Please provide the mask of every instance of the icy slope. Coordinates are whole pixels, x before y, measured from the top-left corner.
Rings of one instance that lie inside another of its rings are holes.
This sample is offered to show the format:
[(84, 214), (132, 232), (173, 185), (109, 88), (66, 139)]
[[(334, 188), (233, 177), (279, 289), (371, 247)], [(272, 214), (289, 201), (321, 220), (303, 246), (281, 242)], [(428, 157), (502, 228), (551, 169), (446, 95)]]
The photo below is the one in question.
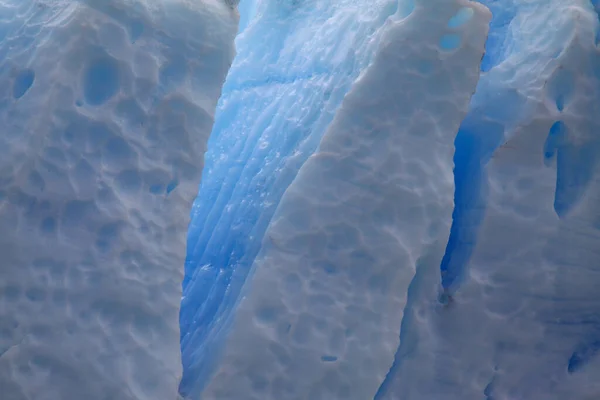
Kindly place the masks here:
[(453, 230), (443, 266), (443, 283), (451, 297), (446, 307), (435, 303), (439, 279), (430, 270), (410, 288), (408, 312), (394, 366), (377, 399), (501, 399), (588, 400), (600, 398), (600, 296), (598, 292), (600, 273), (600, 53), (596, 45), (599, 29), (598, 16), (589, 0), (488, 1), (494, 16), (485, 70), (468, 114), (457, 137), (457, 188), (457, 205)]
[(407, 287), (420, 263), (439, 266), (450, 229), (453, 188), (452, 163), (454, 135), (467, 112), (469, 100), (478, 80), (490, 15), (484, 6), (465, 0), (429, 0), (418, 2), (413, 9), (402, 7), (386, 24), (379, 48), (372, 63), (348, 93), (324, 137), (316, 154), (310, 157), (285, 193), (264, 239), (262, 249), (255, 262), (223, 351), (218, 360), (218, 369), (202, 394), (204, 399), (372, 399), (391, 365), (398, 340)]
[(175, 399), (181, 374), (178, 316), (189, 209), (197, 190), (205, 147), (221, 86), (233, 56), (233, 40), (237, 27), (237, 15), (222, 1), (64, 1), (1, 0), (0, 5), (0, 189), (0, 399), (5, 400)]
[(249, 0), (241, 3), (242, 20), (247, 22), (255, 11), (256, 15), (237, 40), (238, 54), (224, 87), (214, 129), (211, 135), (199, 196), (192, 211), (181, 316), (184, 375), (180, 391), (185, 394), (198, 393), (211, 369), (211, 361), (222, 343), (224, 329), (250, 267), (258, 251), (267, 226), (284, 192), (304, 162), (314, 151), (349, 88), (374, 55), (385, 19), (398, 8), (397, 0), (362, 0), (286, 2), (268, 0), (255, 3)]

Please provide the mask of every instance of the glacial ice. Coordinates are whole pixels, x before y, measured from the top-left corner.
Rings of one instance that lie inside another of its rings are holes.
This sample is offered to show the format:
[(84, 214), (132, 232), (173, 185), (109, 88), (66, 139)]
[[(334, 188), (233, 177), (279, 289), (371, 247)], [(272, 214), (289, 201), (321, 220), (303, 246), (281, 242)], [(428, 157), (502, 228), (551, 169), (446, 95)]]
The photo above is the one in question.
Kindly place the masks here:
[[(359, 77), (349, 82), (322, 128), (302, 123), (309, 133), (289, 129), (298, 109), (265, 106), (283, 100), (263, 84), (236, 90), (226, 87), (208, 153), (217, 160), (204, 178), (194, 212), (189, 241), (183, 320), (184, 367), (193, 366), (183, 387), (198, 398), (253, 399), (309, 398), (346, 399), (593, 399), (600, 397), (600, 297), (596, 293), (600, 246), (599, 189), (600, 121), (599, 2), (587, 0), (483, 0), (476, 2), (397, 1), (397, 11), (379, 26), (374, 53), (365, 53)], [(329, 47), (321, 40), (302, 54), (286, 38), (306, 42), (313, 38), (291, 23), (273, 40), (264, 31), (279, 32), (281, 25), (266, 17), (278, 11), (279, 21), (303, 17), (313, 22), (316, 1), (291, 6), (268, 0), (259, 3), (256, 15), (238, 40), (240, 50), (260, 57), (258, 63), (246, 55), (236, 59), (228, 82), (250, 82), (248, 70), (257, 65), (273, 86), (291, 83), (272, 70), (313, 72), (310, 66)], [(286, 155), (300, 146), (307, 135), (320, 144), (291, 166)], [(486, 52), (465, 45), (457, 33), (465, 30), (486, 43)], [(291, 178), (266, 184), (261, 174), (271, 175), (283, 164)], [(234, 139), (242, 136), (247, 156), (229, 159)], [(311, 97), (320, 88), (292, 88), (297, 103)], [(422, 62), (433, 49), (444, 72), (435, 76), (435, 64)], [(293, 66), (279, 56), (290, 51), (304, 58)], [(280, 160), (274, 163), (257, 149), (265, 147)], [(345, 45), (346, 30), (338, 29), (335, 39)], [(492, 11), (487, 39), (485, 7)], [(454, 140), (454, 180), (449, 174)], [(469, 73), (469, 68), (481, 70), (481, 80)], [(453, 98), (455, 109), (443, 103), (444, 98)], [(256, 51), (274, 44), (273, 53)], [(237, 185), (228, 192), (217, 185)], [(459, 80), (462, 72), (474, 81)], [(452, 56), (465, 64), (451, 64)], [(321, 105), (307, 111), (321, 112)]]
[(432, 302), (437, 289), (435, 277), (418, 281), (409, 297), (411, 323), (404, 325), (396, 360), (379, 399), (422, 399), (427, 398), (462, 399), (595, 399), (600, 397), (600, 296), (597, 289), (600, 279), (600, 62), (597, 40), (600, 23), (589, 0), (513, 1), (509, 6), (488, 0), (491, 9), (505, 7), (499, 18), (510, 16), (509, 23), (492, 21), (491, 28), (496, 40), (488, 45), (491, 69), (482, 76), (468, 116), (464, 120), (456, 142), (456, 204), (453, 230), (442, 267), (444, 288), (453, 301), (442, 310)]
[(212, 368), (211, 361), (220, 348), (229, 319), (272, 216), (283, 194), (307, 158), (314, 152), (346, 93), (354, 81), (370, 62), (377, 47), (386, 18), (398, 8), (396, 0), (345, 0), (334, 2), (249, 2), (241, 4), (241, 11), (254, 12), (256, 16), (250, 23), (240, 23), (242, 32), (237, 41), (238, 53), (224, 87), (208, 149), (199, 196), (192, 211), (181, 314), (182, 346), (184, 373), (181, 390), (184, 395), (197, 396)]
[(600, 398), (600, 73), (600, 0), (241, 0), (136, 0), (0, 0), (0, 237), (0, 400), (155, 400), (182, 398), (189, 400), (365, 400), (596, 400)]
[(0, 208), (0, 399), (5, 400), (151, 400), (176, 399), (181, 370), (178, 315), (189, 211), (199, 183), (205, 149), (221, 87), (234, 54), (233, 42), (237, 27), (237, 15), (222, 0), (156, 2), (143, 0), (69, 1), (0, 0)]
[[(207, 240), (220, 252), (205, 249), (200, 260), (190, 255), (200, 276), (192, 276), (186, 289), (182, 317), (187, 304), (203, 301), (193, 334), (208, 330), (207, 359), (215, 368), (200, 397), (210, 399), (270, 399), (297, 398), (324, 399), (372, 399), (390, 367), (398, 341), (406, 290), (419, 263), (440, 263), (450, 229), (453, 189), (452, 161), (454, 137), (477, 84), (490, 15), (485, 8), (475, 2), (438, 0), (400, 7), (382, 27), (376, 54), (343, 100), (321, 141), (317, 153), (309, 158), (286, 190), (262, 242), (262, 249), (254, 261), (243, 300), (235, 307), (231, 325), (227, 313), (234, 305), (230, 289), (240, 291), (231, 275), (248, 266), (238, 264), (237, 250), (246, 257), (252, 238), (222, 240), (220, 231), (234, 225), (240, 232), (224, 232), (233, 236), (255, 234), (256, 230), (246, 219), (255, 196), (266, 193), (261, 180), (247, 189), (247, 180), (273, 171), (259, 150), (282, 145), (289, 132), (280, 126), (303, 108), (304, 91), (312, 102), (316, 89), (306, 86), (293, 92), (297, 107), (278, 114), (244, 93), (224, 91), (223, 104), (237, 101), (248, 105), (235, 105), (245, 114), (234, 121), (221, 107), (210, 144), (216, 146), (221, 168), (210, 169), (209, 156), (194, 220), (215, 231)], [(237, 186), (224, 199), (240, 206), (242, 210), (204, 211), (209, 199), (222, 197), (227, 181), (222, 177), (238, 168), (226, 169), (233, 146), (223, 138), (222, 121), (233, 132), (245, 129), (255, 137), (267, 131), (269, 136), (254, 139), (256, 155), (241, 165), (248, 177), (233, 177)], [(253, 28), (269, 26), (257, 17), (243, 34), (241, 42), (254, 33)], [(239, 69), (243, 58), (233, 66), (226, 87), (249, 68)], [(287, 101), (262, 89), (251, 93), (274, 102)], [(217, 311), (209, 304), (221, 289), (226, 300)], [(198, 345), (184, 337), (183, 351), (196, 351)], [(208, 186), (212, 172), (221, 185), (220, 192)], [(306, 68), (306, 62), (284, 67), (290, 70)], [(212, 291), (200, 290), (191, 285), (212, 285)], [(211, 333), (226, 343), (215, 343)], [(207, 216), (222, 220), (207, 223)], [(231, 247), (220, 247), (232, 240)]]

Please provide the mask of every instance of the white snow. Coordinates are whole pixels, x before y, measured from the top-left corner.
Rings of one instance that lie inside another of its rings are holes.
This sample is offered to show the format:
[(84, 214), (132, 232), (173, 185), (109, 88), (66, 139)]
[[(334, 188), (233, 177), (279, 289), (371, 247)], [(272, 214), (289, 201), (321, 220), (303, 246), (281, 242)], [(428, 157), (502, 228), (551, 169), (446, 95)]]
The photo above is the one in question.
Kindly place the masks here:
[(53, 1), (1, 0), (0, 5), (0, 191), (0, 399), (5, 400), (139, 400), (176, 399), (181, 370), (178, 316), (189, 211), (198, 186), (205, 148), (221, 87), (234, 54), (233, 42), (237, 27), (237, 14), (223, 2), (215, 0), (190, 1)]
[(402, 7), (388, 22), (373, 62), (348, 93), (315, 154), (308, 159), (284, 195), (264, 239), (262, 250), (255, 261), (214, 375), (203, 393), (202, 399), (372, 399), (389, 370), (398, 341), (407, 289), (419, 264), (424, 263), (439, 266), (450, 230), (453, 189), (452, 162), (454, 136), (468, 109), (469, 100), (477, 84), (490, 15), (485, 6), (465, 0), (431, 0), (417, 3), (412, 10)]

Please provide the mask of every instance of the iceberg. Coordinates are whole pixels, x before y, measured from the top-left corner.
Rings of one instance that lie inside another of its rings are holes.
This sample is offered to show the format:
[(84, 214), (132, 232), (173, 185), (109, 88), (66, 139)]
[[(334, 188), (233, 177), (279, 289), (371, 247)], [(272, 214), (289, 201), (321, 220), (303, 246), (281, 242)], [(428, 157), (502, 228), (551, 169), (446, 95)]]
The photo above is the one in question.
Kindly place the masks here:
[(175, 399), (182, 372), (178, 317), (189, 210), (197, 191), (205, 150), (222, 84), (233, 58), (238, 16), (224, 1), (209, 0), (195, 1), (55, 1), (1, 0), (0, 5), (0, 150), (0, 397), (4, 400), (140, 400)]

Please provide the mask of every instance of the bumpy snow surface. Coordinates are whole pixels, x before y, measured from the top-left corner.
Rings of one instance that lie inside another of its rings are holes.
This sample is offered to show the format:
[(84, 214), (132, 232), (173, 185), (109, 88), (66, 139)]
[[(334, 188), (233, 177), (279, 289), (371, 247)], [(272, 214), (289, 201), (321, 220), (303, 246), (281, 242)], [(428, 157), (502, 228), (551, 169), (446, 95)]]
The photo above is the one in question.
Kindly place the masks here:
[(176, 398), (181, 372), (178, 316), (189, 211), (198, 186), (206, 144), (223, 81), (234, 55), (233, 44), (238, 15), (224, 2), (215, 0), (154, 2), (141, 0), (65, 1), (0, 0), (0, 307), (0, 399), (5, 400), (159, 400)]

